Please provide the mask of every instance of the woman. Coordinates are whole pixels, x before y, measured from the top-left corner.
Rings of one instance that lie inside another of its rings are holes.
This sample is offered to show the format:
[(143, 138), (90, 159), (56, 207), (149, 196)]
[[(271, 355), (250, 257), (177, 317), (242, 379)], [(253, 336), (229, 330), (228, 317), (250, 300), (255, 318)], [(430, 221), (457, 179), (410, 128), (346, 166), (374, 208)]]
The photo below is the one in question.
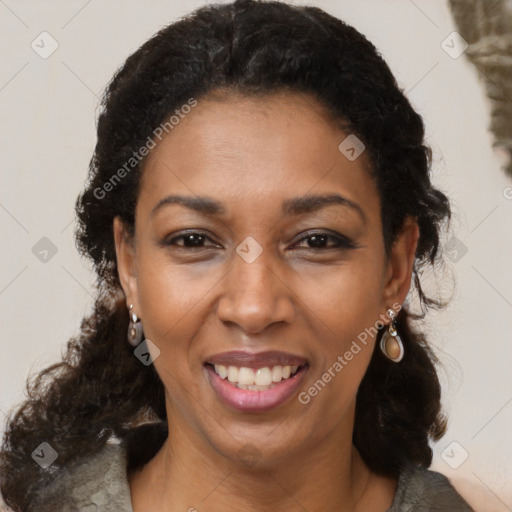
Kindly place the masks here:
[(70, 341), (64, 361), (43, 371), (30, 390), (30, 396), (8, 423), (1, 454), (1, 488), (5, 501), (14, 511), (219, 511), (224, 510), (471, 511), (444, 476), (428, 470), (433, 455), (429, 444), (445, 432), (434, 357), (406, 300), (413, 280), (423, 313), (428, 306), (442, 306), (421, 292), (420, 270), (438, 261), (440, 230), (451, 215), (448, 198), (430, 184), (430, 151), (424, 144), (423, 122), (407, 101), (375, 47), (354, 29), (317, 8), (241, 0), (220, 6), (207, 6), (160, 31), (129, 58), (107, 88), (87, 185), (77, 202), (79, 250), (93, 260), (99, 281), (94, 313), (83, 321), (81, 335)]

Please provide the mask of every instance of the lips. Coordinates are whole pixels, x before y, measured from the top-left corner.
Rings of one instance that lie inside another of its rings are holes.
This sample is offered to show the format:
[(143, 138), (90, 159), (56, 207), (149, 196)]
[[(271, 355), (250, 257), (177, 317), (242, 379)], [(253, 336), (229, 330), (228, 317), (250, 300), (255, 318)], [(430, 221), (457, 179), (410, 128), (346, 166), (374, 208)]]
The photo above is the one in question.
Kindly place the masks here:
[(230, 351), (209, 357), (205, 363), (205, 370), (207, 379), (214, 391), (224, 404), (240, 411), (249, 412), (264, 412), (284, 404), (295, 392), (301, 383), (308, 368), (308, 363), (305, 358), (284, 352), (270, 351), (253, 354), (242, 351)]

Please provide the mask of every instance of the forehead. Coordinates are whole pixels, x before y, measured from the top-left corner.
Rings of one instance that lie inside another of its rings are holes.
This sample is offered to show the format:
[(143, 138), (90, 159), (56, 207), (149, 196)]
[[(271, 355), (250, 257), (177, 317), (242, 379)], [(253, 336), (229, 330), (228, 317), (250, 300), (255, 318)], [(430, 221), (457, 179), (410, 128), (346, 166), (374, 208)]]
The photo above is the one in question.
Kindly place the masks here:
[(171, 193), (216, 197), (228, 207), (258, 210), (264, 200), (280, 205), (285, 198), (309, 194), (339, 193), (355, 202), (366, 204), (366, 208), (374, 209), (379, 204), (377, 191), (368, 171), (368, 161), (365, 154), (352, 161), (340, 151), (339, 146), (350, 134), (343, 131), (330, 117), (324, 107), (311, 96), (298, 93), (281, 92), (266, 96), (250, 97), (234, 94), (214, 94), (198, 100), (197, 105), (188, 113), (181, 116), (178, 122), (150, 153), (145, 164), (139, 199), (149, 206)]

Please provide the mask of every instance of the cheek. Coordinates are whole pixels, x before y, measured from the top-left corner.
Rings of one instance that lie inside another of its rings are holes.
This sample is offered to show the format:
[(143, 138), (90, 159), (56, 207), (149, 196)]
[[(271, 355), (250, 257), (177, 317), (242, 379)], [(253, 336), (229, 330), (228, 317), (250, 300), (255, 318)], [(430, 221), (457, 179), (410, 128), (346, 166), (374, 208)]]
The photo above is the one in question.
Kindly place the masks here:
[(304, 390), (299, 396), (299, 402), (309, 409), (307, 413), (309, 418), (322, 418), (321, 424), (318, 428), (318, 435), (324, 435), (337, 425), (348, 414), (355, 402), (358, 387), (368, 367), (374, 348), (374, 341), (377, 331), (375, 325), (380, 313), (379, 308), (378, 279), (355, 266), (350, 271), (346, 269), (334, 274), (319, 287), (318, 282), (311, 297), (311, 327), (319, 344), (314, 348), (317, 355), (316, 364), (312, 366), (309, 378)]
[[(161, 352), (154, 362), (155, 369), (171, 396), (174, 407), (181, 403), (182, 414), (185, 414), (190, 393), (194, 394), (193, 388), (197, 379), (193, 378), (200, 369), (200, 356), (194, 353), (196, 346), (192, 341), (202, 327), (203, 312), (208, 296), (208, 291), (213, 289), (218, 278), (213, 280), (212, 273), (203, 271), (200, 275), (193, 271), (193, 266), (179, 265), (171, 262), (163, 249), (141, 248), (137, 254), (137, 283), (138, 297), (145, 337), (155, 343)], [(183, 387), (183, 382), (187, 382), (187, 392)]]
[(310, 292), (308, 301), (310, 325), (319, 343), (315, 350), (319, 356), (310, 378), (304, 401), (316, 401), (312, 405), (319, 412), (325, 408), (332, 407), (332, 421), (341, 417), (349, 404), (353, 402), (359, 385), (365, 373), (372, 355), (379, 317), (381, 293), (378, 267), (374, 260), (362, 254), (360, 258), (334, 271), (329, 272), (320, 279), (318, 275), (309, 277), (309, 283), (306, 287)]
[(317, 273), (304, 278), (303, 289), (307, 291), (307, 297), (303, 299), (313, 317), (324, 323), (332, 333), (339, 334), (342, 342), (346, 342), (356, 337), (361, 332), (374, 325), (380, 314), (381, 289), (380, 284), (380, 274), (371, 261), (360, 258), (338, 268), (331, 269), (321, 275)]
[(186, 338), (184, 331), (188, 330), (194, 319), (202, 308), (219, 279), (218, 273), (213, 272), (204, 265), (180, 265), (172, 262), (166, 254), (165, 250), (141, 247), (137, 255), (137, 282), (138, 296), (141, 312), (141, 317), (145, 326), (145, 332), (147, 337), (153, 336), (154, 340), (165, 345), (169, 340), (176, 339), (176, 344), (181, 339)]

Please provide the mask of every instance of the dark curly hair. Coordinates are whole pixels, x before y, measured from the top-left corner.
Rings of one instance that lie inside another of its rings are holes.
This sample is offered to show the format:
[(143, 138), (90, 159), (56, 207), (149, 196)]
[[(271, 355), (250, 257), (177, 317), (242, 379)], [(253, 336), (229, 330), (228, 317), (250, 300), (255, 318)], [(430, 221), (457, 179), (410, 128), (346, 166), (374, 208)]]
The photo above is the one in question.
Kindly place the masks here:
[[(1, 489), (6, 504), (16, 511), (36, 510), (37, 491), (73, 460), (97, 453), (111, 436), (128, 444), (130, 470), (152, 459), (167, 435), (164, 387), (153, 366), (142, 366), (126, 340), (128, 315), (118, 276), (112, 222), (118, 215), (133, 232), (135, 209), (144, 159), (104, 194), (105, 186), (169, 115), (192, 98), (199, 100), (215, 90), (261, 96), (280, 91), (307, 93), (323, 105), (338, 125), (364, 142), (380, 197), (383, 238), (387, 255), (408, 216), (417, 219), (420, 232), (412, 278), (420, 307), (416, 314), (406, 305), (396, 317), (406, 354), (400, 364), (391, 363), (376, 349), (358, 391), (353, 441), (368, 466), (377, 473), (396, 476), (404, 465), (411, 462), (428, 468), (433, 454), (428, 442), (442, 437), (447, 426), (440, 405), (440, 386), (435, 367), (437, 362), (423, 335), (412, 323), (424, 317), (428, 308), (446, 305), (424, 294), (419, 279), (423, 270), (440, 264), (440, 231), (450, 219), (450, 205), (446, 196), (430, 184), (431, 152), (424, 142), (424, 126), (374, 45), (355, 29), (315, 7), (295, 6), (275, 1), (238, 0), (230, 4), (206, 6), (161, 30), (128, 58), (106, 88), (97, 127), (97, 141), (85, 188), (75, 203), (78, 220), (76, 239), (79, 252), (92, 260), (97, 274), (97, 294), (92, 314), (82, 321), (80, 334), (69, 341), (62, 362), (51, 365), (27, 381), (27, 400), (9, 416), (0, 454)], [(59, 453), (56, 462), (45, 470), (33, 461), (30, 454), (45, 440)], [(155, 424), (150, 443), (145, 436), (145, 452), (137, 452), (137, 432), (147, 435), (148, 423)]]

